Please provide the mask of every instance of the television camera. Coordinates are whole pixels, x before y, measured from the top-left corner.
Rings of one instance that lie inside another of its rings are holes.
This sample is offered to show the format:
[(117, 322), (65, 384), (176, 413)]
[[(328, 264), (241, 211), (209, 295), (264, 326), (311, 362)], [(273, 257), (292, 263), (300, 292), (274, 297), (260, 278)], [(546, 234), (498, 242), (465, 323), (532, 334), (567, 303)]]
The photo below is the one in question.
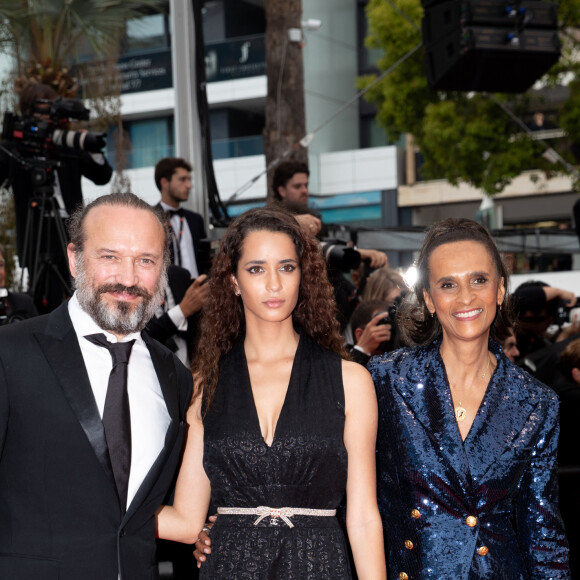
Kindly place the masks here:
[[(59, 98), (54, 100), (37, 99), (34, 114), (26, 117), (22, 117), (9, 112), (5, 112), (3, 124), (2, 139), (16, 143), (22, 154), (28, 157), (33, 156), (51, 157), (66, 153), (65, 149), (84, 151), (95, 153), (101, 152), (106, 143), (104, 134), (81, 131), (71, 131), (67, 129), (70, 120), (89, 120), (90, 111), (80, 100)], [(56, 148), (65, 148), (62, 150)]]
[(19, 116), (7, 111), (4, 116), (0, 149), (6, 155), (28, 175), (30, 187), (25, 191), (15, 191), (15, 196), (27, 194), (28, 202), (25, 231), (17, 231), (19, 247), (23, 247), (22, 266), (28, 268), (29, 280), (29, 293), (35, 296), (41, 280), (46, 280), (49, 270), (56, 277), (65, 294), (70, 295), (71, 291), (67, 274), (59, 271), (55, 264), (66, 263), (66, 250), (67, 240), (62, 216), (64, 208), (61, 196), (56, 194), (60, 186), (57, 176), (57, 169), (68, 159), (76, 160), (86, 153), (101, 153), (106, 144), (105, 133), (69, 130), (70, 121), (88, 121), (91, 112), (80, 100), (59, 98), (54, 100), (36, 99), (29, 115)]

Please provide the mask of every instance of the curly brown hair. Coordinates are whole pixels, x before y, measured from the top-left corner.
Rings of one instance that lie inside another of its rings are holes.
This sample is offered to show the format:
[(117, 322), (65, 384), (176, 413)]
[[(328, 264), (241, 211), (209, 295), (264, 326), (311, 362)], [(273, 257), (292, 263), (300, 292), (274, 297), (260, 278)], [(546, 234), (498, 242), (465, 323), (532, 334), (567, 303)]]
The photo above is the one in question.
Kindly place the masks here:
[(444, 244), (465, 241), (475, 241), (483, 246), (491, 258), (499, 278), (503, 278), (505, 293), (502, 305), (498, 308), (490, 330), (491, 337), (501, 343), (507, 337), (513, 324), (511, 302), (509, 295), (509, 273), (490, 233), (479, 223), (467, 218), (448, 218), (432, 225), (428, 230), (415, 265), (417, 270), (417, 279), (412, 291), (407, 296), (399, 308), (397, 315), (397, 326), (400, 330), (400, 342), (405, 345), (425, 345), (430, 343), (442, 334), (442, 327), (436, 316), (432, 317), (428, 311), (424, 297), (424, 291), (429, 291), (429, 261), (433, 251)]
[(318, 343), (324, 347), (339, 354), (344, 358), (348, 358), (337, 318), (332, 286), (328, 280), (325, 263), (317, 242), (305, 235), (297, 221), (290, 213), (278, 208), (260, 208), (247, 211), (232, 222), (221, 242), (218, 253), (214, 260), (209, 282), (210, 286), (209, 296), (203, 308), (198, 346), (190, 368), (196, 378), (196, 396), (203, 390), (204, 408), (209, 408), (217, 386), (220, 362), (245, 332), (245, 320), (242, 300), (234, 292), (232, 277), (236, 275), (244, 241), (251, 232), (264, 231), (287, 234), (292, 240), (297, 252), (301, 276), (298, 300), (293, 313), (293, 322)]

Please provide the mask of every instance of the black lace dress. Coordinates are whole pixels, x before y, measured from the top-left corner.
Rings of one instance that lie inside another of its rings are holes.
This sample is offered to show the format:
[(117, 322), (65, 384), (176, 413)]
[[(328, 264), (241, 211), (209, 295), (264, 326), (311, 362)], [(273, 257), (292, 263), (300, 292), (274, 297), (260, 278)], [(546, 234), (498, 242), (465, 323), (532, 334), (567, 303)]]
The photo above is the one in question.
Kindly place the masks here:
[[(254, 402), (243, 345), (241, 340), (224, 359), (220, 367), (220, 378), (214, 401), (204, 420), (204, 468), (211, 482), (213, 506), (232, 508), (281, 507), (335, 509), (344, 495), (347, 475), (347, 454), (343, 442), (344, 420), (344, 397), (340, 357), (324, 349), (302, 333), (293, 365), (288, 389), (271, 447), (263, 439)], [(343, 531), (335, 517), (292, 516), (293, 529), (281, 519), (266, 517), (255, 526), (256, 515), (220, 515), (211, 532), (212, 553), (201, 567), (200, 578), (259, 580), (283, 578), (290, 580), (338, 580), (351, 578)]]

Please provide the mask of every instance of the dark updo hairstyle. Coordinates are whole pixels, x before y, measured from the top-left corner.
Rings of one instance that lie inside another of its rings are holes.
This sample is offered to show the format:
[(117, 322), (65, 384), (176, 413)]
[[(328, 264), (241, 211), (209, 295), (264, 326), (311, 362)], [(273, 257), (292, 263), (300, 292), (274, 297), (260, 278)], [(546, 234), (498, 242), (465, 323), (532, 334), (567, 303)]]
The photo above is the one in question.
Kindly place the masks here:
[(221, 241), (218, 253), (214, 259), (209, 283), (210, 287), (209, 296), (203, 308), (198, 346), (192, 361), (192, 369), (195, 379), (195, 397), (202, 389), (204, 406), (207, 410), (213, 398), (217, 384), (220, 361), (245, 334), (245, 319), (242, 299), (235, 294), (232, 276), (236, 276), (244, 242), (250, 233), (261, 231), (286, 234), (291, 238), (297, 253), (301, 277), (298, 299), (293, 314), (293, 322), (318, 343), (329, 350), (339, 353), (344, 358), (348, 358), (337, 320), (333, 289), (327, 277), (326, 265), (317, 242), (305, 234), (296, 220), (290, 213), (278, 208), (260, 208), (247, 211), (232, 222)]
[(498, 308), (490, 330), (491, 337), (501, 343), (507, 337), (513, 324), (511, 318), (511, 301), (508, 296), (509, 274), (493, 239), (487, 230), (477, 222), (464, 218), (448, 218), (435, 224), (428, 230), (415, 265), (417, 270), (417, 279), (414, 287), (402, 304), (398, 313), (398, 320), (401, 342), (406, 345), (427, 345), (441, 335), (442, 329), (436, 315), (432, 317), (424, 300), (424, 291), (429, 292), (429, 261), (433, 251), (444, 244), (465, 241), (472, 241), (481, 244), (489, 254), (496, 269), (499, 278), (503, 278), (506, 292), (502, 305)]

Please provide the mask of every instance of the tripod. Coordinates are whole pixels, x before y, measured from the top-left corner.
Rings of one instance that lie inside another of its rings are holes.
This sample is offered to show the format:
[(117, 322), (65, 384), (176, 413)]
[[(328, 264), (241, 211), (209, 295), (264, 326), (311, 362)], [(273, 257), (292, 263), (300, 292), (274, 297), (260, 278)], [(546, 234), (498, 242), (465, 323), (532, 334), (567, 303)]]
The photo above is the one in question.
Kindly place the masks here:
[[(22, 266), (28, 268), (29, 278), (29, 293), (40, 308), (44, 309), (52, 298), (56, 301), (72, 294), (72, 290), (66, 274), (67, 254), (66, 250), (67, 240), (59, 205), (54, 193), (46, 188), (39, 188), (34, 196), (29, 201), (24, 238), (23, 262)], [(22, 288), (24, 274), (22, 274), (20, 284)]]
[[(0, 149), (8, 155), (29, 172), (32, 189), (32, 195), (28, 203), (21, 266), (23, 270), (20, 281), (20, 291), (23, 291), (24, 281), (24, 268), (28, 268), (29, 278), (29, 292), (40, 312), (49, 310), (62, 302), (64, 298), (72, 295), (68, 272), (66, 247), (67, 240), (58, 202), (55, 196), (55, 172), (61, 162), (44, 158), (26, 158), (0, 145)], [(21, 235), (17, 230), (17, 237)]]

